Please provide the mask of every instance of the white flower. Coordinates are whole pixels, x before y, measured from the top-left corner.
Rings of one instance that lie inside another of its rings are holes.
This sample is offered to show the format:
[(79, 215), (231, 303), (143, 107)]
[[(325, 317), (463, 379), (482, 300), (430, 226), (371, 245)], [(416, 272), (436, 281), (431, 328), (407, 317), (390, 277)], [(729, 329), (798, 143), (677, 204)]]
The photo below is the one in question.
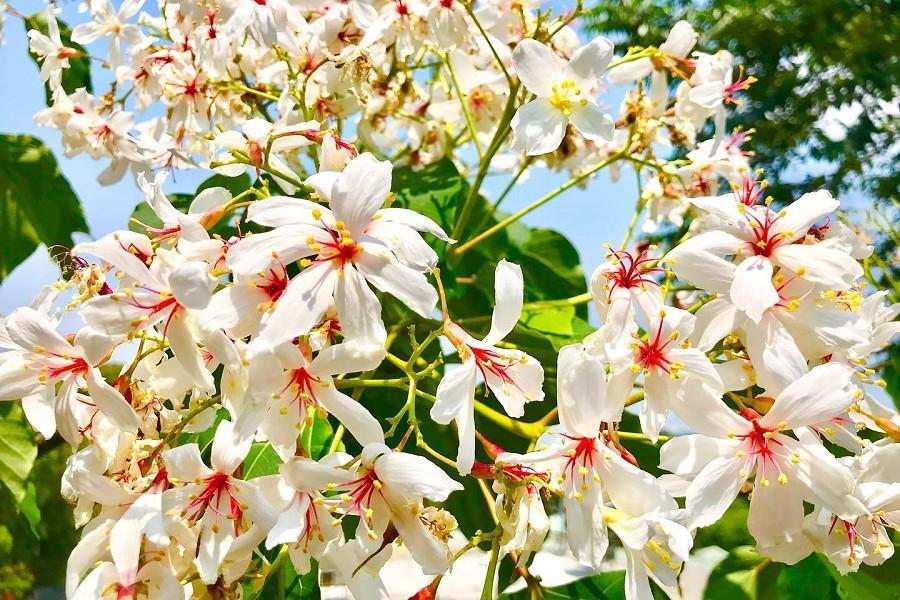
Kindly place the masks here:
[(625, 595), (628, 600), (649, 600), (654, 597), (649, 584), (650, 577), (665, 590), (670, 597), (677, 596), (678, 583), (677, 578), (683, 564), (688, 558), (693, 541), (690, 531), (678, 522), (680, 510), (677, 504), (659, 482), (650, 477), (634, 477), (622, 488), (610, 490), (615, 507), (604, 506), (602, 513), (604, 521), (622, 542), (626, 556), (626, 568)]
[(353, 472), (301, 457), (294, 457), (279, 466), (279, 476), (272, 478), (260, 478), (258, 483), (273, 511), (278, 516), (267, 535), (265, 543), (267, 549), (286, 543), (294, 566), (301, 575), (310, 571), (310, 557), (320, 560), (329, 545), (344, 538), (339, 522), (334, 521), (321, 491), (334, 488), (339, 484), (345, 484), (355, 478)]
[(122, 42), (135, 47), (143, 43), (145, 39), (139, 26), (127, 21), (137, 14), (143, 4), (144, 0), (125, 0), (116, 12), (109, 0), (99, 0), (91, 3), (91, 11), (94, 21), (77, 25), (73, 30), (71, 37), (72, 41), (81, 44), (88, 44), (110, 35), (106, 59), (113, 70), (126, 62), (122, 52)]
[(862, 267), (849, 254), (826, 243), (808, 239), (807, 233), (816, 222), (836, 209), (839, 204), (826, 190), (806, 194), (777, 213), (765, 205), (755, 204), (757, 196), (731, 195), (690, 199), (693, 204), (710, 215), (712, 228), (689, 239), (669, 252), (665, 259), (680, 277), (705, 289), (715, 290), (718, 282), (732, 280), (728, 290), (731, 304), (745, 312), (750, 319), (759, 321), (766, 310), (779, 302), (779, 295), (773, 284), (773, 269), (779, 266), (786, 281), (792, 274), (822, 289), (848, 290), (862, 273)]
[(60, 86), (63, 69), (70, 68), (69, 59), (77, 56), (81, 53), (76, 49), (65, 46), (61, 40), (58, 24), (54, 14), (49, 9), (46, 13), (48, 32), (46, 36), (38, 30), (28, 30), (29, 48), (38, 58), (41, 64), (40, 76), (43, 82), (48, 84), (50, 89), (55, 89)]
[(614, 128), (613, 120), (590, 99), (613, 54), (613, 45), (606, 38), (598, 37), (577, 51), (567, 63), (547, 46), (532, 39), (522, 40), (512, 54), (517, 74), (529, 92), (538, 97), (519, 108), (510, 124), (516, 136), (516, 144), (524, 148), (528, 155), (540, 155), (556, 150), (563, 139), (567, 124), (571, 123), (586, 138), (595, 142), (603, 142), (612, 139)]
[(254, 400), (246, 404), (238, 416), (235, 425), (241, 434), (251, 438), (258, 428), (266, 437), (284, 461), (295, 455), (298, 431), (308, 416), (322, 410), (334, 415), (361, 444), (385, 441), (380, 423), (361, 404), (337, 390), (331, 375), (371, 369), (379, 364), (384, 354), (380, 347), (369, 352), (346, 343), (328, 347), (312, 359), (310, 347), (286, 343), (279, 346), (273, 351), (257, 351), (250, 359), (250, 392)]
[(577, 560), (597, 570), (601, 564), (608, 545), (608, 536), (603, 515), (605, 498), (617, 499), (634, 492), (635, 487), (654, 489), (663, 494), (662, 488), (649, 483), (654, 478), (626, 461), (599, 436), (602, 423), (610, 421), (617, 408), (606, 399), (606, 380), (603, 362), (597, 357), (588, 354), (578, 344), (565, 347), (560, 351), (558, 370), (558, 399), (560, 427), (539, 439), (536, 451), (524, 455), (505, 453), (497, 457), (497, 465), (514, 464), (526, 465), (541, 473), (545, 471), (550, 475), (549, 485), (561, 492), (566, 511), (568, 543)]
[(431, 521), (424, 518), (425, 508), (421, 501), (444, 502), (453, 491), (464, 489), (461, 484), (451, 479), (438, 467), (421, 456), (393, 451), (381, 443), (371, 443), (363, 448), (361, 463), (356, 478), (338, 487), (344, 490), (337, 508), (341, 513), (358, 515), (360, 520), (357, 530), (357, 539), (368, 548), (377, 549), (389, 523), (393, 524), (413, 558), (427, 575), (442, 573), (449, 567), (451, 556), (445, 542), (450, 532), (430, 527)]
[(450, 240), (432, 220), (406, 209), (381, 208), (390, 193), (392, 164), (376, 160), (370, 153), (353, 158), (343, 172), (319, 173), (311, 183), (330, 203), (331, 209), (303, 200), (277, 196), (256, 202), (249, 208), (249, 220), (276, 228), (271, 231), (247, 237), (233, 246), (228, 253), (228, 265), (237, 274), (247, 275), (264, 272), (274, 258), (284, 265), (308, 257), (305, 269), (290, 281), (271, 313), (263, 321), (260, 336), (273, 346), (309, 331), (320, 322), (333, 300), (345, 337), (381, 344), (386, 336), (380, 314), (380, 303), (368, 284), (393, 295), (420, 315), (429, 318), (437, 300), (437, 294), (422, 274), (435, 266), (436, 256), (415, 231), (427, 231), (445, 240)]
[(634, 334), (629, 350), (622, 356), (611, 356), (612, 366), (608, 392), (611, 403), (617, 407), (613, 421), (621, 420), (621, 412), (639, 374), (643, 372), (644, 402), (640, 417), (642, 430), (652, 439), (656, 438), (665, 422), (670, 406), (675, 408), (679, 415), (684, 410), (694, 410), (690, 406), (690, 398), (696, 395), (720, 395), (722, 390), (722, 381), (709, 359), (698, 349), (687, 346), (678, 340), (685, 340), (694, 327), (695, 317), (686, 311), (669, 307), (659, 309), (658, 316), (649, 323), (645, 337)]
[(196, 385), (208, 390), (214, 388), (212, 376), (205, 366), (197, 344), (198, 333), (192, 329), (189, 311), (203, 309), (209, 304), (210, 293), (215, 283), (209, 272), (209, 265), (201, 260), (188, 260), (176, 252), (160, 250), (151, 257), (149, 264), (129, 252), (131, 246), (123, 246), (122, 240), (129, 236), (114, 233), (95, 243), (78, 245), (73, 250), (73, 254), (92, 253), (121, 269), (131, 287), (123, 286), (112, 294), (95, 297), (82, 305), (81, 316), (94, 328), (109, 335), (125, 335), (161, 325), (163, 334), (174, 354)]
[(900, 530), (900, 454), (897, 446), (892, 444), (875, 449), (858, 459), (857, 487), (855, 493), (865, 510), (852, 518), (838, 516), (823, 508), (807, 516), (805, 523), (805, 531), (817, 550), (825, 554), (838, 571), (843, 574), (857, 571), (862, 564), (873, 566), (881, 565), (894, 554), (894, 545), (890, 538), (889, 529)]
[[(748, 477), (755, 476), (748, 526), (762, 553), (775, 552), (789, 541), (802, 536), (803, 500), (821, 504), (842, 517), (858, 515), (859, 501), (853, 497), (854, 485), (852, 476), (818, 441), (805, 427), (828, 419), (844, 411), (857, 397), (857, 389), (851, 382), (852, 369), (848, 365), (829, 363), (815, 368), (781, 391), (764, 417), (749, 408), (736, 415), (718, 399), (691, 398), (693, 410), (682, 416), (687, 425), (700, 433), (676, 438), (664, 444), (661, 453), (661, 467), (682, 476), (694, 476), (685, 496), (689, 527), (703, 527), (718, 520), (738, 494)], [(785, 434), (791, 430), (797, 433), (797, 440)]]
[(643, 79), (649, 75), (651, 78), (648, 96), (653, 105), (652, 112), (657, 117), (664, 112), (668, 93), (668, 84), (665, 69), (671, 66), (680, 67), (679, 62), (683, 60), (693, 48), (697, 41), (698, 35), (690, 23), (680, 19), (670, 30), (666, 40), (659, 47), (659, 51), (663, 56), (646, 57), (624, 63), (610, 70), (608, 74), (609, 79), (612, 83), (621, 84), (629, 83)]
[(510, 416), (522, 417), (525, 403), (543, 400), (543, 368), (535, 359), (521, 351), (502, 349), (494, 346), (513, 330), (521, 315), (523, 300), (523, 279), (521, 267), (501, 259), (495, 271), (495, 306), (490, 330), (483, 340), (477, 340), (448, 320), (444, 327), (444, 333), (455, 346), (463, 364), (446, 372), (437, 389), (437, 399), (430, 412), (432, 419), (441, 424), (456, 422), (459, 439), (457, 467), (461, 475), (470, 473), (475, 457), (475, 432), (474, 413), (475, 391), (479, 374)]
[[(48, 400), (52, 398), (57, 427), (64, 438), (74, 445), (80, 440), (79, 423), (76, 415), (78, 387), (85, 384), (90, 394), (90, 402), (119, 429), (128, 432), (136, 432), (139, 422), (137, 415), (119, 391), (105, 382), (98, 368), (115, 346), (115, 340), (88, 327), (82, 328), (71, 342), (59, 334), (47, 316), (27, 307), (22, 307), (13, 312), (5, 321), (6, 333), (17, 349), (0, 354), (0, 400), (16, 400), (45, 393)], [(41, 424), (39, 430), (53, 432), (49, 423)], [(62, 383), (57, 392), (56, 385)]]
[(223, 421), (218, 425), (212, 445), (210, 469), (203, 463), (197, 443), (186, 444), (164, 451), (161, 455), (171, 481), (185, 484), (163, 492), (163, 503), (167, 514), (185, 518), (191, 525), (199, 523), (200, 533), (195, 564), (202, 581), (208, 585), (218, 580), (220, 567), (236, 539), (249, 529), (251, 522), (271, 520), (258, 498), (254, 484), (234, 477), (233, 473), (242, 462), (249, 450), (251, 439), (236, 445), (231, 421)]

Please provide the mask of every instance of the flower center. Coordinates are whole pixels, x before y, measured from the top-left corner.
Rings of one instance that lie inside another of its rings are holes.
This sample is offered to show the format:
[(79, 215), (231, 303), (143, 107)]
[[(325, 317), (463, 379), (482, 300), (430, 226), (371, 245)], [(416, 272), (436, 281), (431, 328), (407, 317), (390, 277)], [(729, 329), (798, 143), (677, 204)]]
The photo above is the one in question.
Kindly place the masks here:
[(683, 365), (678, 362), (674, 362), (669, 359), (667, 353), (667, 348), (679, 337), (677, 332), (673, 332), (666, 340), (662, 336), (663, 319), (661, 316), (655, 333), (646, 340), (638, 338), (635, 333), (636, 341), (632, 344), (635, 351), (635, 361), (632, 368), (635, 372), (642, 371), (647, 374), (653, 369), (657, 369), (668, 374), (676, 380), (679, 376), (679, 372)]
[(567, 457), (565, 466), (560, 477), (560, 483), (564, 480), (570, 480), (573, 492), (572, 497), (578, 501), (583, 500), (583, 493), (589, 489), (591, 480), (599, 482), (599, 477), (594, 470), (598, 439), (585, 437), (572, 437), (564, 434), (564, 437), (576, 443), (566, 453)]
[(793, 232), (776, 230), (775, 225), (784, 213), (775, 213), (767, 207), (763, 208), (764, 212), (762, 218), (752, 211), (748, 212), (745, 204), (739, 204), (738, 208), (745, 216), (750, 227), (754, 239), (748, 243), (754, 255), (769, 257), (779, 244), (783, 242), (785, 237), (793, 235)]
[[(229, 483), (229, 475), (217, 472), (203, 480), (202, 489), (191, 501), (185, 510), (185, 514), (190, 512), (188, 518), (193, 524), (201, 519), (208, 509), (215, 513), (217, 522), (219, 516), (232, 520), (235, 533), (237, 536), (240, 520), (245, 509), (233, 494), (232, 487)], [(223, 513), (222, 501), (228, 499), (228, 513)], [(213, 524), (214, 532), (218, 526), (218, 522)]]
[(574, 105), (586, 106), (587, 102), (586, 98), (581, 97), (582, 90), (577, 85), (575, 81), (571, 79), (567, 79), (557, 84), (554, 84), (551, 89), (550, 104), (567, 116), (571, 114)]
[(342, 271), (347, 262), (351, 262), (362, 249), (354, 240), (351, 233), (342, 221), (337, 221), (333, 228), (322, 223), (323, 228), (328, 234), (331, 239), (324, 241), (317, 241), (311, 236), (306, 240), (312, 250), (318, 253), (318, 257), (313, 262), (337, 261), (340, 265), (338, 270)]
[[(346, 485), (348, 490), (339, 497), (341, 504), (344, 508), (344, 514), (356, 514), (367, 531), (367, 536), (371, 539), (376, 539), (377, 535), (372, 526), (374, 511), (370, 506), (374, 494), (382, 489), (383, 485), (378, 479), (375, 471), (371, 470)], [(340, 522), (342, 517), (335, 521)]]
[(648, 248), (643, 250), (635, 257), (627, 251), (610, 249), (616, 269), (606, 276), (613, 283), (609, 288), (609, 297), (618, 288), (629, 289), (639, 287), (643, 288), (648, 284), (659, 286), (658, 282), (652, 278), (651, 274), (665, 272), (662, 268), (647, 266), (647, 263), (656, 262), (657, 259), (647, 257)]
[(505, 394), (510, 394), (509, 385), (523, 393), (528, 400), (529, 396), (524, 393), (520, 385), (514, 380), (510, 371), (513, 366), (517, 364), (524, 364), (526, 357), (517, 358), (511, 355), (504, 355), (493, 350), (471, 346), (467, 346), (468, 350), (472, 353), (478, 368), (486, 382), (489, 374), (499, 378), (503, 385), (503, 390)]

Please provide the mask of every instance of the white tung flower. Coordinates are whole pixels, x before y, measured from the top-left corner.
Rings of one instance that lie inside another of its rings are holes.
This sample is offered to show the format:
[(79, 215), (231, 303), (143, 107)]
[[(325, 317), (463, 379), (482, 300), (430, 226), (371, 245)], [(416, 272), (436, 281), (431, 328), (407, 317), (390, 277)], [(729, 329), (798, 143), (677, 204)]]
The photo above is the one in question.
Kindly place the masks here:
[(523, 300), (523, 279), (521, 267), (501, 259), (496, 269), (495, 280), (495, 305), (490, 332), (481, 340), (475, 339), (449, 320), (445, 324), (444, 333), (456, 347), (463, 364), (446, 372), (437, 389), (437, 400), (431, 409), (431, 418), (442, 425), (456, 421), (460, 444), (456, 464), (461, 475), (469, 474), (474, 463), (475, 447), (475, 432), (474, 413), (475, 391), (479, 374), (510, 416), (518, 418), (524, 414), (524, 405), (529, 402), (543, 400), (543, 369), (538, 361), (521, 351), (502, 349), (494, 346), (512, 331), (521, 316)]
[(595, 142), (609, 141), (613, 136), (614, 122), (591, 98), (613, 54), (613, 45), (606, 38), (599, 37), (576, 51), (567, 63), (547, 46), (532, 39), (522, 40), (513, 52), (513, 59), (520, 81), (538, 98), (520, 107), (513, 118), (511, 125), (516, 137), (516, 144), (522, 146), (528, 155), (540, 155), (556, 150), (564, 138), (567, 123), (571, 123), (584, 137)]

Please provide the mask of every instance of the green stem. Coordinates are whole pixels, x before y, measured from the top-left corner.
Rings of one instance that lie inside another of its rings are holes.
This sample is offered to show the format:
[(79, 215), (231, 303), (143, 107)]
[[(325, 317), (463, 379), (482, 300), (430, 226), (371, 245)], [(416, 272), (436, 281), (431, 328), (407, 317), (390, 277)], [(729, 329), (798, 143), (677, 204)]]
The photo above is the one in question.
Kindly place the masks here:
[(621, 158), (626, 153), (624, 148), (599, 163), (586, 170), (519, 211), (515, 213), (468, 241), (453, 250), (453, 254), (459, 257), (478, 243), (494, 235), (569, 189), (583, 181), (598, 171)]
[(492, 600), (495, 574), (496, 573), (499, 554), (501, 536), (497, 535), (492, 539), (491, 551), (484, 582), (481, 595), (481, 600)]
[(471, 186), (451, 235), (455, 239), (460, 239), (476, 205), (480, 188), (488, 172), (492, 159), (503, 143), (509, 130), (509, 125), (515, 112), (516, 97), (519, 89), (518, 83), (511, 86), (508, 99), (494, 136), (485, 154), (481, 159), (475, 180)]
[(483, 159), (483, 151), (478, 140), (476, 133), (475, 125), (468, 107), (465, 96), (459, 84), (448, 53), (444, 57), (446, 66), (450, 76), (451, 81), (459, 101), (469, 133), (478, 154), (479, 160)]

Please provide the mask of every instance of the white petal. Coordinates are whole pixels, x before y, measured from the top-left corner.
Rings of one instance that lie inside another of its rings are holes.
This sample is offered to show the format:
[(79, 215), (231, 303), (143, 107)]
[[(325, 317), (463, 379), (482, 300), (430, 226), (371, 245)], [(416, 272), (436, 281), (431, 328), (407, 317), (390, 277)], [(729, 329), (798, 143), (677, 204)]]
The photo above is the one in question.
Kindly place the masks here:
[(430, 272), (437, 265), (438, 257), (434, 250), (423, 240), (420, 234), (409, 227), (401, 224), (379, 219), (370, 224), (367, 228), (367, 234), (377, 239), (390, 248), (401, 262), (412, 268), (421, 272)]
[[(761, 554), (793, 565), (811, 552), (813, 548), (802, 530), (804, 514), (802, 487), (791, 481), (785, 484), (778, 483), (774, 477), (766, 487), (758, 484), (763, 476), (760, 470), (757, 476), (750, 504), (747, 527), (751, 534), (756, 539), (758, 550)], [(773, 473), (766, 476), (772, 477)]]
[(445, 425), (456, 420), (459, 445), (456, 463), (460, 475), (469, 475), (475, 458), (474, 401), (477, 371), (474, 359), (470, 358), (465, 364), (448, 368), (438, 386), (436, 393), (437, 401), (431, 406), (430, 415), (435, 422)]
[(518, 77), (528, 90), (540, 97), (551, 96), (551, 86), (560, 80), (567, 64), (547, 46), (530, 38), (526, 38), (519, 43), (513, 52), (513, 60)]
[(606, 378), (604, 361), (599, 357), (587, 353), (579, 343), (563, 347), (559, 352), (557, 374), (557, 401), (559, 409), (559, 419), (565, 431), (580, 437), (593, 438), (599, 434), (601, 422), (617, 422), (621, 417), (620, 407), (612, 405), (606, 401)]
[(88, 370), (85, 376), (88, 390), (92, 400), (107, 419), (116, 427), (125, 432), (136, 432), (140, 424), (140, 419), (122, 395), (114, 388), (104, 381), (98, 369), (94, 368)]
[(605, 556), (608, 545), (608, 535), (603, 514), (602, 496), (600, 497), (599, 486), (594, 485), (583, 497), (582, 502), (566, 497), (564, 504), (566, 511), (566, 530), (569, 546), (578, 561), (583, 564), (589, 565), (595, 570), (599, 569)]
[(321, 350), (312, 362), (311, 371), (317, 374), (325, 374), (329, 375), (367, 371), (377, 368), (385, 356), (385, 351), (383, 345), (369, 345), (356, 341), (345, 341), (341, 343), (330, 346)]
[(58, 355), (73, 355), (74, 347), (55, 330), (54, 325), (47, 316), (41, 314), (29, 307), (20, 307), (7, 317), (6, 322), (7, 333), (12, 340), (23, 349), (30, 352), (45, 350)]
[(209, 265), (200, 261), (186, 261), (172, 270), (168, 278), (173, 294), (181, 305), (191, 309), (203, 309), (208, 305), (215, 282), (209, 272)]
[(802, 277), (806, 280), (826, 287), (830, 289), (843, 290), (849, 289), (857, 279), (864, 275), (861, 265), (847, 253), (841, 250), (826, 247), (822, 244), (807, 245), (799, 244), (792, 244), (785, 246), (780, 246), (775, 249), (772, 255), (773, 260), (777, 263), (785, 266), (797, 273), (803, 273)]
[(392, 522), (396, 528), (405, 546), (407, 546), (413, 559), (421, 566), (423, 572), (430, 576), (446, 572), (451, 560), (451, 555), (447, 546), (439, 540), (430, 532), (417, 514), (405, 506), (394, 512)]
[(593, 85), (598, 81), (605, 71), (608, 64), (612, 58), (614, 49), (612, 42), (603, 36), (599, 36), (573, 53), (568, 64), (568, 72), (575, 76), (579, 84), (586, 85)]
[(368, 346), (383, 346), (387, 335), (381, 316), (381, 306), (375, 294), (370, 288), (364, 277), (354, 266), (348, 265), (343, 269), (343, 275), (337, 278), (335, 286), (334, 296), (342, 333), (346, 339)]
[(840, 203), (826, 190), (820, 190), (805, 194), (782, 210), (776, 223), (777, 229), (782, 235), (780, 239), (787, 243), (803, 237), (810, 227), (838, 208)]
[(226, 258), (228, 268), (240, 275), (252, 276), (265, 271), (276, 260), (280, 260), (282, 265), (286, 265), (313, 254), (305, 240), (310, 236), (321, 235), (322, 231), (319, 227), (308, 225), (288, 225), (266, 232), (247, 236), (229, 248)]
[(450, 243), (456, 242), (450, 238), (439, 225), (429, 218), (413, 210), (401, 208), (386, 208), (380, 210), (376, 215), (381, 219), (395, 223), (401, 224), (421, 232), (426, 232), (433, 235), (442, 241)]
[(615, 125), (611, 116), (594, 103), (590, 102), (583, 105), (573, 106), (569, 118), (576, 129), (586, 138), (596, 143), (603, 143), (611, 141), (614, 135)]
[(738, 474), (746, 459), (735, 457), (721, 457), (713, 460), (700, 472), (688, 488), (686, 499), (686, 509), (688, 513), (689, 528), (708, 526), (718, 520), (730, 506), (745, 481)]
[(565, 115), (550, 104), (548, 100), (538, 98), (523, 105), (518, 109), (511, 122), (511, 127), (515, 135), (515, 143), (517, 147), (523, 147), (528, 155), (535, 156), (545, 154), (556, 150), (559, 146), (563, 139), (567, 122)]
[(640, 416), (641, 429), (651, 440), (655, 441), (667, 419), (669, 408), (669, 399), (677, 395), (677, 382), (667, 374), (652, 372), (645, 377), (644, 384), (645, 397)]
[(787, 386), (778, 396), (768, 413), (760, 419), (760, 424), (769, 427), (776, 427), (782, 422), (786, 423), (785, 427), (792, 429), (828, 420), (844, 412), (855, 399), (858, 388), (852, 382), (853, 369), (848, 365), (840, 363), (828, 363), (816, 367)]
[(805, 375), (808, 369), (806, 361), (790, 334), (775, 316), (767, 313), (762, 316), (757, 324), (747, 323), (745, 327), (745, 345), (756, 375), (757, 383), (771, 395), (777, 395), (786, 387)]
[(333, 266), (328, 262), (312, 264), (291, 280), (274, 309), (266, 318), (260, 332), (260, 336), (273, 345), (307, 333), (320, 322), (333, 298), (337, 275)]
[(370, 243), (365, 243), (364, 251), (357, 256), (355, 263), (366, 279), (381, 291), (391, 294), (421, 316), (426, 318), (430, 318), (438, 300), (437, 293), (428, 283), (424, 275), (400, 263), (389, 253)]
[(697, 320), (694, 330), (691, 335), (691, 340), (696, 348), (704, 352), (709, 351), (717, 343), (740, 327), (746, 319), (736, 307), (724, 298), (716, 298), (701, 307), (696, 314)]
[(306, 512), (309, 507), (310, 501), (309, 496), (304, 494), (295, 499), (289, 506), (280, 512), (274, 525), (269, 532), (265, 542), (266, 548), (270, 549), (276, 545), (296, 543), (307, 529), (307, 521)]
[(317, 211), (322, 214), (319, 218), (329, 224), (333, 224), (334, 218), (330, 210), (316, 203), (306, 200), (285, 196), (273, 196), (252, 203), (248, 209), (248, 220), (269, 227), (277, 227), (291, 225), (307, 225), (316, 223), (319, 219), (314, 217), (313, 213)]
[(609, 70), (607, 76), (610, 82), (617, 85), (625, 84), (640, 80), (649, 75), (653, 72), (654, 68), (649, 58), (641, 58), (615, 67)]
[(379, 457), (375, 463), (375, 471), (380, 481), (387, 487), (409, 499), (425, 498), (438, 502), (442, 502), (454, 491), (464, 489), (460, 483), (452, 479), (440, 468), (424, 457), (400, 452), (390, 452)]
[(679, 475), (692, 476), (698, 473), (713, 460), (720, 457), (734, 457), (736, 445), (733, 441), (719, 439), (697, 434), (675, 436), (660, 448), (660, 468)]
[(56, 421), (53, 404), (53, 387), (46, 387), (42, 392), (22, 397), (22, 408), (26, 418), (31, 426), (37, 431), (46, 439), (50, 439), (56, 431)]
[(493, 345), (500, 341), (513, 330), (521, 315), (523, 299), (524, 282), (521, 267), (502, 258), (495, 269), (495, 305), (492, 317), (491, 329), (483, 341), (487, 344)]
[(215, 473), (203, 463), (197, 443), (189, 443), (163, 452), (162, 457), (170, 478), (181, 482), (190, 483), (210, 476)]
[(211, 465), (219, 473), (231, 474), (244, 459), (250, 448), (251, 440), (237, 438), (234, 434), (234, 427), (231, 421), (224, 420), (220, 422), (214, 436), (211, 453)]
[(330, 204), (336, 219), (343, 221), (354, 236), (362, 235), (366, 226), (382, 206), (390, 193), (392, 173), (392, 164), (388, 161), (378, 161), (372, 154), (364, 153), (350, 161), (342, 173), (342, 177), (338, 180), (333, 189)]
[(170, 347), (179, 363), (190, 377), (194, 384), (204, 390), (214, 390), (214, 385), (212, 375), (206, 367), (202, 355), (195, 339), (187, 323), (187, 316), (183, 311), (179, 311), (169, 320), (166, 329), (166, 337)]
[(779, 300), (779, 296), (772, 283), (773, 263), (765, 256), (753, 256), (742, 261), (736, 269), (734, 279), (730, 288), (730, 298), (735, 307), (746, 312), (747, 316), (757, 323), (764, 312), (776, 304)]
[(337, 390), (333, 385), (317, 390), (317, 397), (324, 407), (342, 423), (355, 439), (362, 445), (374, 442), (384, 443), (384, 434), (378, 421), (362, 404)]

